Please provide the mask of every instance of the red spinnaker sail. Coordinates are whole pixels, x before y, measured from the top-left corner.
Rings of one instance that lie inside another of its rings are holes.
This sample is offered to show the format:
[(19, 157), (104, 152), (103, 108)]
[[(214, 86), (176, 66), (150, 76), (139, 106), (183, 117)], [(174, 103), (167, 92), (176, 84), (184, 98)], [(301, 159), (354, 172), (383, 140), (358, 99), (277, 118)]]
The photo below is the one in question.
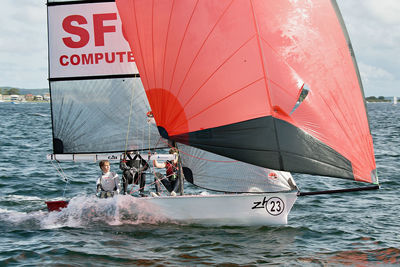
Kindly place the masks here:
[[(377, 182), (373, 148), (361, 82), (349, 39), (335, 1), (245, 0), (115, 0), (122, 20), (124, 33), (134, 53), (136, 62), (157, 124), (163, 136), (216, 153), (254, 164), (274, 169), (346, 178), (367, 182)], [(310, 89), (306, 97), (299, 105), (299, 96), (303, 86)]]

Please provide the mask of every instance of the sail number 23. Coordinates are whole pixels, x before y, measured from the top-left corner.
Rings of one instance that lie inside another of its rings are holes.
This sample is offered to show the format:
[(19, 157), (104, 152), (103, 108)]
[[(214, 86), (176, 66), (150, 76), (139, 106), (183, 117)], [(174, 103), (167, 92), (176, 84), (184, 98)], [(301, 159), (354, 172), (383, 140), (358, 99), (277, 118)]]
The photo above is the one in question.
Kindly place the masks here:
[(262, 201), (257, 201), (252, 203), (255, 205), (251, 208), (254, 209), (261, 208), (265, 208), (268, 213), (274, 216), (280, 215), (284, 210), (285, 206), (284, 201), (278, 197), (272, 197), (267, 200), (267, 199), (265, 196)]

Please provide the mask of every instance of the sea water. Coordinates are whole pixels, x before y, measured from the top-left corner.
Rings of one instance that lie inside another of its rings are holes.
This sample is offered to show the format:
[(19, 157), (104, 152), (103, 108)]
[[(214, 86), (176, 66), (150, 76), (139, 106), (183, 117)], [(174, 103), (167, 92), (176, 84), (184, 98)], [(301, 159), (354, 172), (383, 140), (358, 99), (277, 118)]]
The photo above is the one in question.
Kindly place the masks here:
[[(278, 265), (289, 266), (323, 266), (348, 265), (373, 266), (379, 263), (390, 265), (400, 264), (399, 184), (400, 180), (400, 106), (382, 103), (367, 105), (373, 138), (381, 190), (300, 197), (289, 215), (289, 225), (269, 227), (237, 227), (184, 224), (164, 220), (155, 214), (148, 216), (139, 213), (131, 214), (128, 208), (137, 205), (133, 198), (122, 197), (100, 201), (93, 196), (99, 171), (97, 163), (62, 163), (62, 171), (58, 169), (58, 165), (46, 159), (46, 154), (51, 153), (52, 141), (50, 105), (46, 103), (37, 104), (25, 103), (18, 105), (0, 102), (0, 266), (128, 266), (132, 265), (187, 266), (217, 265), (236, 266)], [(362, 186), (345, 180), (293, 174), (302, 191), (326, 190)], [(72, 198), (68, 208), (59, 213), (47, 213), (44, 201), (59, 199)], [(118, 163), (111, 163), (112, 170), (119, 172)], [(186, 190), (194, 190), (188, 186)]]

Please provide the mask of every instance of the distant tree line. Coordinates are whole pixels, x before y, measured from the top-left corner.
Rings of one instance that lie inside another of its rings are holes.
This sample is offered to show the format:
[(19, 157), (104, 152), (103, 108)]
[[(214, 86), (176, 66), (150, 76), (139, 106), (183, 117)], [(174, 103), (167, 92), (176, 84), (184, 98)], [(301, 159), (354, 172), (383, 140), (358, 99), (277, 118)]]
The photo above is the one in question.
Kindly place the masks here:
[(19, 89), (15, 88), (0, 88), (0, 94), (5, 95), (18, 95), (20, 94)]
[(378, 98), (374, 96), (368, 96), (370, 97), (366, 97), (366, 101), (371, 102), (391, 102), (388, 100), (386, 100), (384, 96), (379, 96)]

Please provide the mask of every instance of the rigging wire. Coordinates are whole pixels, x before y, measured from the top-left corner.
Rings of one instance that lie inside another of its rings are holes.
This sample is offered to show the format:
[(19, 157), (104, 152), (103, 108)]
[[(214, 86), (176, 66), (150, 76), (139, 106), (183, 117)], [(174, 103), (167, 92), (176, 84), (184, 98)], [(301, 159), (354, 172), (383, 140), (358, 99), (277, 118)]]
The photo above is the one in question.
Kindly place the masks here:
[[(183, 154), (187, 156), (198, 160), (202, 160), (210, 162), (216, 162), (227, 163), (231, 163), (240, 162), (237, 160), (225, 160), (227, 161), (221, 160), (214, 160), (198, 157), (194, 155), (190, 154), (186, 152), (185, 152), (177, 147), (178, 151)], [(172, 147), (169, 143), (164, 140), (160, 138), (161, 141), (169, 147), (171, 148)]]
[[(155, 181), (149, 184), (147, 184), (143, 187), (140, 187), (140, 186), (135, 190), (133, 190), (135, 186), (136, 185), (133, 185), (129, 193), (130, 195), (143, 189), (147, 187), (149, 187), (157, 183), (157, 181), (156, 179)], [(163, 180), (168, 178), (170, 176), (165, 176), (162, 178), (157, 180), (159, 181)], [(159, 186), (159, 187), (161, 190), (161, 195), (164, 191), (163, 186)], [(154, 170), (153, 172), (153, 176), (155, 174)]]
[[(129, 132), (130, 132), (131, 124), (131, 120), (133, 111), (134, 93), (134, 87), (132, 87), (132, 92), (131, 96), (130, 107), (128, 123), (126, 138), (125, 143), (125, 147), (124, 154), (126, 155), (128, 150)], [(148, 121), (148, 150), (147, 148), (148, 154), (148, 160), (150, 159), (151, 151), (150, 152), (151, 142), (151, 123), (152, 122)], [(133, 190), (135, 186), (134, 184), (131, 189), (129, 194), (131, 194), (140, 190), (141, 188), (140, 187), (134, 191)], [(143, 131), (143, 135), (141, 137), (144, 144), (145, 142), (145, 131)], [(139, 130), (137, 126), (136, 128), (137, 132), (137, 136), (139, 137)], [(157, 182), (155, 181), (149, 185), (145, 185), (144, 187), (153, 185), (153, 184)], [(154, 166), (152, 171), (153, 175), (155, 175)], [(156, 145), (157, 146), (158, 145), (160, 141), (158, 141)]]
[[(150, 157), (150, 151), (151, 137), (150, 139), (151, 133), (151, 122), (149, 118), (147, 122), (148, 122), (148, 145), (149, 151), (148, 149), (148, 154)], [(149, 161), (149, 156), (148, 159)]]
[(65, 183), (65, 185), (63, 193), (63, 197), (64, 199), (67, 188), (69, 184), (70, 179), (64, 172), (61, 166), (58, 161), (56, 161), (58, 165), (58, 167), (54, 164), (54, 160), (51, 161), (51, 162), (53, 166), (59, 174), (64, 181)]
[(134, 86), (132, 86), (132, 91), (131, 89), (132, 94), (131, 95), (130, 108), (128, 122), (127, 132), (126, 136), (124, 153), (126, 156), (128, 146), (128, 142), (129, 138), (130, 127), (132, 115), (133, 105), (134, 91)]

